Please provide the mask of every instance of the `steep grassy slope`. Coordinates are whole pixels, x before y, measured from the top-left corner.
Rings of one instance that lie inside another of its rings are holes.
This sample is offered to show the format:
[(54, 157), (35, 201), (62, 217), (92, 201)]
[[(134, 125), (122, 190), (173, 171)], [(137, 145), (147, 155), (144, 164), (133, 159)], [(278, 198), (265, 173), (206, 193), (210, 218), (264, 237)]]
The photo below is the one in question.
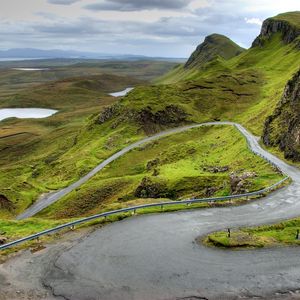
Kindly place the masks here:
[[(49, 118), (37, 120), (31, 119), (25, 120), (9, 119), (1, 122), (0, 135), (0, 193), (7, 204), (0, 211), (0, 216), (10, 216), (23, 210), (36, 200), (41, 193), (63, 186), (78, 178), (102, 159), (96, 156), (102, 151), (104, 156), (111, 154), (115, 149), (104, 151), (98, 146), (103, 144), (103, 140), (99, 140), (99, 134), (105, 130), (86, 130), (80, 135), (80, 131), (88, 126), (90, 116), (115, 102), (117, 99), (103, 93), (107, 90), (114, 91), (125, 88), (130, 84), (138, 84), (138, 80), (125, 77), (108, 75), (110, 76), (95, 76), (79, 79), (70, 79), (40, 86), (33, 90), (28, 90), (18, 94), (7, 101), (5, 105), (50, 107), (59, 109), (58, 113)], [(124, 134), (124, 138), (130, 136), (130, 132)]]
[[(280, 15), (265, 21), (260, 34), (253, 44), (253, 47), (238, 56), (226, 61), (220, 58), (215, 59), (200, 70), (196, 66), (190, 69), (184, 68), (184, 65), (178, 66), (162, 78), (159, 83), (165, 86), (160, 87), (162, 91), (166, 89), (166, 85), (171, 87), (174, 83), (182, 88), (177, 90), (177, 99), (186, 99), (186, 91), (191, 85), (203, 87), (197, 89), (201, 91), (193, 99), (197, 98), (198, 103), (202, 104), (200, 113), (203, 109), (210, 112), (210, 119), (216, 118), (236, 120), (244, 124), (256, 134), (261, 135), (265, 119), (272, 113), (283, 92), (284, 87), (287, 82), (299, 68), (300, 56), (300, 50), (298, 41), (299, 37), (299, 26), (300, 12), (294, 12)], [(226, 89), (229, 83), (223, 81), (224, 78), (232, 78), (232, 83), (230, 88), (233, 92), (229, 101), (227, 97), (230, 92)], [(213, 85), (212, 89), (207, 88), (207, 81)], [(215, 110), (218, 105), (222, 107), (222, 111)], [(232, 117), (228, 115), (228, 111), (233, 111)], [(236, 93), (236, 90), (242, 90), (242, 93)], [(244, 106), (242, 110), (239, 109), (240, 104)], [(245, 80), (248, 75), (249, 81)], [(202, 90), (206, 90), (205, 94)]]
[[(235, 120), (245, 125), (257, 135), (261, 135), (265, 118), (271, 114), (280, 98), (286, 83), (299, 68), (300, 52), (296, 47), (294, 43), (284, 44), (281, 38), (281, 33), (276, 33), (265, 42), (264, 47), (254, 47), (234, 58), (228, 61), (217, 59), (208, 64), (205, 70), (200, 71), (195, 68), (187, 70), (182, 67), (172, 71), (168, 78), (167, 82), (175, 82), (177, 83), (161, 84), (156, 86), (136, 89), (124, 102), (124, 107), (136, 108), (150, 106), (152, 111), (164, 110), (165, 107), (171, 104), (180, 107), (189, 115), (185, 119), (196, 122), (219, 119), (224, 120)], [(149, 103), (145, 103), (142, 99), (149, 99)]]
[(195, 67), (199, 69), (205, 66), (209, 62), (216, 58), (220, 57), (227, 60), (242, 53), (246, 49), (244, 49), (236, 44), (231, 40), (225, 36), (217, 34), (213, 34), (206, 37), (203, 43), (198, 46), (197, 48), (192, 54), (184, 66), (185, 69), (189, 69)]
[[(188, 132), (168, 136), (134, 150), (112, 163), (103, 171), (98, 174), (85, 184), (39, 214), (40, 217), (63, 218), (74, 217), (96, 213), (102, 210), (108, 210), (136, 204), (157, 201), (152, 199), (178, 199), (190, 197), (209, 197), (257, 190), (272, 184), (279, 180), (282, 176), (262, 159), (256, 156), (247, 148), (247, 144), (243, 136), (234, 128), (230, 126), (215, 126), (189, 130)], [(237, 188), (235, 178), (240, 178), (241, 182)]]
[(282, 97), (273, 114), (266, 119), (263, 135), (263, 143), (268, 146), (279, 147), (280, 150), (284, 152), (285, 158), (291, 159), (294, 161), (300, 161), (300, 139), (299, 141), (300, 133), (300, 69), (287, 84)]
[(272, 18), (271, 19), (288, 22), (294, 26), (299, 29), (300, 28), (300, 24), (299, 11), (294, 11), (292, 12), (282, 13)]

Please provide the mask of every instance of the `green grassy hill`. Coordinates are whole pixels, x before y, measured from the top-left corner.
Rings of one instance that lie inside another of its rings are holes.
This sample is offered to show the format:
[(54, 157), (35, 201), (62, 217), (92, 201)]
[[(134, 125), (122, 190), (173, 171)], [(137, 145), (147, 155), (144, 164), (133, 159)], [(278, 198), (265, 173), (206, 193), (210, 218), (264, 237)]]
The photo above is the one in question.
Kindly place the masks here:
[[(90, 77), (83, 80), (65, 80), (56, 84), (53, 91), (51, 82), (40, 89), (15, 96), (8, 100), (10, 105), (20, 104), (23, 98), (29, 106), (42, 95), (48, 105), (56, 101), (55, 107), (62, 109), (62, 113), (41, 121), (23, 121), (9, 120), (4, 122), (5, 127), (12, 128), (19, 125), (24, 129), (34, 126), (46, 135), (31, 136), (26, 143), (18, 136), (20, 144), (11, 141), (11, 146), (6, 149), (7, 141), (3, 142), (0, 160), (1, 176), (1, 193), (13, 203), (14, 209), (1, 211), (2, 216), (10, 217), (23, 210), (38, 198), (39, 194), (55, 190), (64, 187), (78, 179), (107, 157), (129, 144), (147, 135), (167, 128), (189, 123), (217, 120), (230, 120), (240, 122), (257, 135), (261, 135), (265, 120), (273, 111), (282, 94), (285, 84), (299, 68), (300, 52), (298, 45), (298, 36), (291, 38), (298, 28), (294, 20), (299, 12), (283, 14), (284, 26), (278, 25), (277, 30), (269, 31), (269, 21), (265, 22), (257, 44), (237, 56), (230, 58), (218, 55), (200, 67), (192, 64), (187, 68), (181, 65), (159, 80), (159, 84), (140, 85), (119, 101), (103, 95), (103, 91), (110, 85), (104, 84), (100, 88)], [(133, 157), (136, 153), (126, 156), (122, 168), (126, 166), (127, 159), (138, 163), (127, 174), (107, 173), (97, 176), (81, 188), (60, 200), (40, 215), (44, 216), (56, 217), (77, 216), (101, 210), (108, 205), (129, 204), (140, 200), (140, 195), (134, 193), (145, 177), (153, 176), (145, 168), (148, 162), (142, 159), (152, 160), (161, 153), (154, 151), (151, 155), (146, 151), (140, 158)], [(194, 193), (187, 182), (182, 179), (185, 175), (197, 177), (205, 182), (211, 180), (210, 174), (195, 171), (195, 166), (180, 157), (173, 164), (183, 172), (174, 172), (174, 167), (163, 163), (160, 167), (160, 175), (165, 182), (168, 192), (164, 197), (184, 197)], [(197, 161), (202, 164), (210, 159), (209, 147), (215, 144), (233, 149), (237, 138), (233, 132), (229, 133), (225, 129), (224, 133), (211, 133), (202, 132), (197, 138), (203, 140), (203, 147), (207, 147), (207, 157), (197, 157)], [(268, 180), (263, 180), (263, 174), (259, 174), (259, 183), (251, 182), (253, 188), (264, 187), (278, 176), (270, 171)], [(230, 159), (236, 155), (229, 152), (227, 156), (212, 164), (231, 164)], [(224, 134), (228, 139), (228, 146), (218, 143), (218, 137)], [(228, 193), (228, 182), (214, 193)], [(241, 160), (241, 169), (249, 170), (248, 161)], [(165, 147), (171, 151), (166, 157), (172, 156), (172, 139)], [(252, 156), (248, 159), (257, 166), (256, 158)], [(75, 103), (76, 111), (70, 111), (71, 103)], [(166, 172), (170, 169), (174, 174), (171, 179)], [(218, 181), (212, 181), (212, 186), (220, 186)], [(189, 143), (184, 136), (181, 143)], [(241, 151), (247, 151), (244, 144)], [(200, 187), (199, 193), (205, 194)], [(228, 179), (229, 173), (223, 175)], [(69, 108), (63, 106), (66, 102)], [(197, 62), (197, 57), (192, 58)]]
[(199, 45), (195, 51), (192, 54), (184, 66), (185, 69), (196, 68), (200, 69), (206, 65), (209, 62), (214, 59), (219, 57), (223, 59), (227, 60), (242, 53), (245, 49), (239, 46), (227, 37), (219, 34), (213, 34), (206, 37), (203, 43)]

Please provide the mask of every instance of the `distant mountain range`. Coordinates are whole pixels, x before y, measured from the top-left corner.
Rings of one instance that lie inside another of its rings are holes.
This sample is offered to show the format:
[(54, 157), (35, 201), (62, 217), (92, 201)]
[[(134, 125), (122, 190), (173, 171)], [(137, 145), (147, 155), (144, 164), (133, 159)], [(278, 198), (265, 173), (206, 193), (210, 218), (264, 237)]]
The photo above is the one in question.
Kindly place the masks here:
[(62, 50), (55, 49), (51, 50), (46, 50), (30, 48), (15, 48), (11, 49), (5, 50), (0, 51), (0, 60), (27, 59), (40, 59), (63, 58), (70, 58), (93, 59), (105, 59), (128, 60), (145, 60), (147, 59), (156, 60), (184, 61), (184, 58), (176, 58), (154, 57), (149, 57), (141, 55), (121, 54), (112, 54), (102, 53), (86, 52)]

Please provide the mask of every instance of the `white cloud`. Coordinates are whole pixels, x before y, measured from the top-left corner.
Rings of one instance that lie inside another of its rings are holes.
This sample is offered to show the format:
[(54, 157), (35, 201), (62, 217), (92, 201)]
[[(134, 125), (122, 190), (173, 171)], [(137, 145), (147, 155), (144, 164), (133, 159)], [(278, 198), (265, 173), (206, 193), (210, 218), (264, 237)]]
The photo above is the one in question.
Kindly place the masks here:
[[(271, 0), (143, 0), (20, 0), (0, 0), (0, 31), (1, 49), (31, 47), (47, 49), (54, 48), (101, 52), (114, 52), (131, 53), (160, 56), (188, 56), (193, 48), (203, 41), (204, 37), (212, 33), (224, 34), (242, 46), (250, 46), (253, 40), (259, 33), (262, 20), (286, 11), (300, 10), (300, 0), (286, 0), (282, 2)], [(84, 7), (97, 3), (114, 4), (115, 10), (89, 10)], [(54, 5), (54, 3), (65, 5)], [(117, 9), (121, 6), (123, 10)]]
[(260, 26), (261, 26), (263, 21), (258, 18), (247, 18), (243, 19), (245, 20), (247, 24), (254, 24)]

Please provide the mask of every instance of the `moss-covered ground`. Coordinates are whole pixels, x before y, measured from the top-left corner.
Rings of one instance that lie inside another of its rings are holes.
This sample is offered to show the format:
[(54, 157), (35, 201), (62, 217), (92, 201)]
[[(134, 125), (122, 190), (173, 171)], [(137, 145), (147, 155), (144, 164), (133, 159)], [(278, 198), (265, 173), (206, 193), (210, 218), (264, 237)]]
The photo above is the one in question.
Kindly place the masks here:
[[(70, 79), (40, 86), (32, 90), (25, 90), (17, 94), (2, 105), (10, 105), (10, 100), (16, 106), (47, 107), (59, 109), (58, 113), (46, 119), (29, 119), (25, 120), (9, 119), (1, 122), (0, 135), (0, 193), (11, 201), (14, 209), (0, 209), (0, 217), (10, 217), (22, 211), (36, 200), (40, 194), (62, 187), (77, 179), (94, 166), (103, 158), (113, 153), (114, 149), (101, 150), (104, 141), (100, 138), (102, 130), (86, 130), (90, 121), (91, 115), (99, 113), (106, 107), (114, 103), (116, 98), (106, 95), (107, 89), (114, 91), (122, 89), (130, 84), (139, 83), (138, 80), (123, 77), (108, 75), (110, 76), (95, 76), (79, 79)], [(123, 135), (130, 138), (130, 131)]]
[[(202, 112), (205, 112), (204, 116), (210, 120), (217, 118), (234, 120), (244, 125), (257, 135), (261, 135), (266, 117), (272, 113), (283, 92), (285, 84), (299, 68), (300, 52), (294, 43), (288, 44), (283, 43), (280, 33), (274, 35), (270, 40), (266, 41), (263, 47), (254, 47), (227, 61), (219, 58), (207, 64), (205, 70), (199, 70), (196, 68), (186, 69), (181, 65), (173, 69), (173, 70), (155, 82), (162, 84), (162, 92), (169, 85), (176, 83), (180, 91), (176, 90), (177, 98), (172, 96), (168, 97), (159, 91), (155, 92), (158, 95), (162, 94), (165, 99), (177, 100), (180, 105), (184, 106), (189, 103), (190, 109), (197, 112), (192, 114), (197, 118), (203, 118)], [(184, 99), (180, 102), (176, 99)], [(160, 99), (157, 103), (163, 103)]]
[(268, 186), (280, 180), (283, 176), (261, 158), (254, 155), (248, 148), (244, 137), (232, 126), (213, 126), (193, 129), (183, 133), (168, 136), (135, 149), (112, 163), (82, 186), (40, 213), (39, 217), (64, 218), (75, 217), (83, 215), (89, 215), (101, 211), (139, 204), (161, 201), (168, 199), (174, 200), (195, 197), (209, 197), (227, 195), (231, 194), (230, 173), (240, 174), (249, 173), (256, 174), (246, 180), (245, 184), (247, 191), (255, 191)]

